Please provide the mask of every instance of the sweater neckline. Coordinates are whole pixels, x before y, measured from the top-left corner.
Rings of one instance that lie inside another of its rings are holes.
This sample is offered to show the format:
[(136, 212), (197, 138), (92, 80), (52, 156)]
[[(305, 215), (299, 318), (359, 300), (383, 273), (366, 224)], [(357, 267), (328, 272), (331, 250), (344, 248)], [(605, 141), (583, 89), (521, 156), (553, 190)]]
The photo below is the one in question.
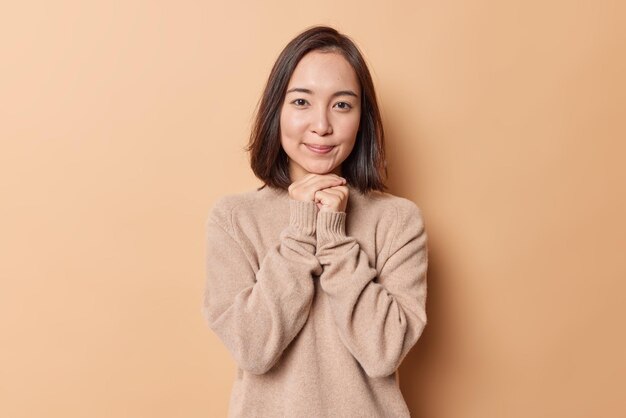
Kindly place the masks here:
[(262, 193), (268, 193), (275, 196), (284, 195), (288, 195), (288, 191), (281, 188), (275, 187), (268, 185), (266, 185), (266, 186), (259, 190), (257, 190), (257, 192)]

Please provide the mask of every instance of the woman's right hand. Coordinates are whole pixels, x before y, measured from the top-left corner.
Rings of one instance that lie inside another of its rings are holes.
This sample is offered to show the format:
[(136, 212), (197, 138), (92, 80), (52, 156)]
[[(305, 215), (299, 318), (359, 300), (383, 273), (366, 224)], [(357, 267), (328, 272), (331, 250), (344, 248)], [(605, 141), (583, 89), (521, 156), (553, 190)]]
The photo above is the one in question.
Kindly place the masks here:
[(289, 197), (295, 200), (306, 201), (314, 201), (316, 192), (323, 189), (346, 184), (346, 180), (344, 178), (332, 173), (326, 174), (320, 174), (310, 173), (294, 182), (288, 187)]

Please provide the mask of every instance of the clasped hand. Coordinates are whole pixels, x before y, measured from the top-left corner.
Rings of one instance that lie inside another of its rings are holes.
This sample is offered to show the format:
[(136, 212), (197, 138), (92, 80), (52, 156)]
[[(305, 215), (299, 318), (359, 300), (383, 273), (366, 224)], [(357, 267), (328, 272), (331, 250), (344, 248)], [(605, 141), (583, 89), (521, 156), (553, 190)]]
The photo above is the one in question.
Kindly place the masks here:
[(291, 184), (288, 189), (290, 198), (302, 201), (315, 201), (320, 212), (345, 212), (349, 195), (349, 191), (346, 179), (335, 174), (321, 174), (310, 173)]

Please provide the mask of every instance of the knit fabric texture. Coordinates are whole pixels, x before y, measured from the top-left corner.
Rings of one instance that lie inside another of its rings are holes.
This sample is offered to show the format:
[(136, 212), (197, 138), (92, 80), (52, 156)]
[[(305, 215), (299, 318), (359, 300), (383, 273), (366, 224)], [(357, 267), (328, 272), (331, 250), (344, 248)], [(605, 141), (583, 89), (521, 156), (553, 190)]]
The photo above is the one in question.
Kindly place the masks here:
[(315, 203), (293, 200), (285, 189), (267, 187), (219, 197), (211, 207), (206, 223), (206, 277), (201, 310), (207, 324), (226, 347), (236, 364), (236, 373), (229, 402), (229, 417), (409, 417), (410, 413), (400, 390), (397, 369), (421, 335), (427, 322), (426, 311), (428, 249), (426, 232), (421, 209), (410, 200), (380, 191), (363, 194), (348, 184), (349, 196), (345, 212), (319, 211)]

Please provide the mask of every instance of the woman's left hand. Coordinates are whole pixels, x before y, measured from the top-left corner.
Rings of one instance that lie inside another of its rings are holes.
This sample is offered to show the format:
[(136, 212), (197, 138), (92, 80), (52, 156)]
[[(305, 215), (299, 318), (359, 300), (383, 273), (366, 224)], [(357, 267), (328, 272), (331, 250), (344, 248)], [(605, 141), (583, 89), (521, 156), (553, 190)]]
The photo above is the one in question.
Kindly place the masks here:
[(347, 186), (343, 185), (339, 186), (335, 186), (322, 189), (315, 192), (315, 197), (314, 199), (319, 210), (326, 212), (345, 212), (349, 195), (349, 190)]

